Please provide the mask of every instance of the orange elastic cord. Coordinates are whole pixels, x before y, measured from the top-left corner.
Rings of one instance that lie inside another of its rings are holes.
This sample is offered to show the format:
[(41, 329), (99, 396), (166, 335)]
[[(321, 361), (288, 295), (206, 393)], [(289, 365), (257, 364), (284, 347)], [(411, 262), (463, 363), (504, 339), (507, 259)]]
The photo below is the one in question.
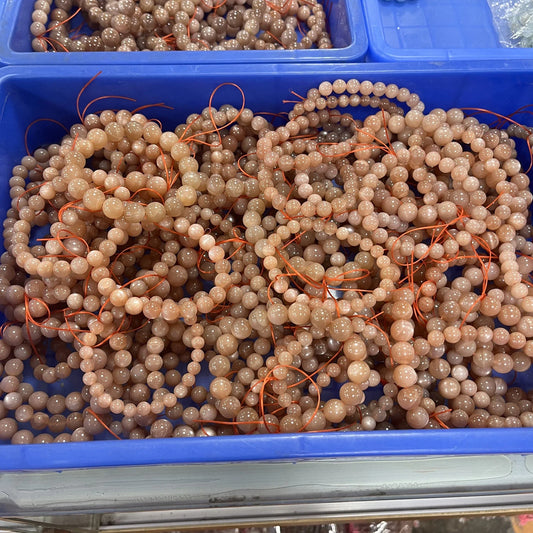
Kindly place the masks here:
[(119, 99), (133, 102), (137, 101), (133, 98), (119, 95), (104, 95), (106, 96), (101, 96), (96, 98), (92, 100), (86, 105), (81, 114), (81, 121), (83, 124), (83, 120), (87, 111), (91, 105), (99, 101), (107, 99)]
[(42, 44), (43, 42), (50, 46), (54, 52), (57, 52), (56, 45), (60, 47), (63, 51), (68, 53), (69, 51), (62, 43), (57, 40), (50, 37), (46, 37), (43, 35), (41, 35), (36, 37), (41, 43), (41, 45), (45, 51), (48, 51), (47, 47)]
[[(131, 196), (129, 201), (128, 199), (128, 202), (132, 202), (132, 199), (139, 193), (143, 191), (149, 192), (154, 195), (158, 197), (161, 201), (163, 204), (165, 201), (162, 195), (156, 191), (152, 189), (148, 188), (139, 188), (141, 189), (137, 189)], [(140, 204), (143, 205), (147, 205), (145, 204)]]
[(489, 251), (488, 265), (486, 266), (483, 261), (475, 249), (473, 248), (474, 253), (480, 264), (480, 268), (482, 272), (483, 276), (483, 282), (480, 296), (476, 299), (472, 305), (467, 311), (461, 323), (460, 328), (464, 325), (468, 317), (475, 307), (485, 298), (489, 280), (488, 279), (488, 272), (491, 264), (492, 258), (492, 254), (488, 243), (476, 235), (472, 235), (472, 238), (484, 249)]
[(76, 99), (76, 107), (77, 113), (81, 123), (83, 124), (84, 120), (84, 116), (85, 115), (80, 112), (80, 100), (82, 95), (89, 86), (102, 72), (103, 71), (99, 71), (96, 75), (94, 75), (91, 79), (87, 81), (79, 92)]
[(172, 110), (175, 109), (175, 108), (164, 103), (160, 102), (158, 103), (148, 104), (138, 107), (131, 111), (132, 115), (133, 115), (145, 109), (151, 108), (155, 107), (160, 108)]
[[(77, 337), (67, 320), (67, 328), (55, 327), (43, 323), (51, 317), (50, 311), (44, 301), (34, 298), (32, 299), (38, 301), (47, 307), (49, 313), (48, 317), (44, 318), (42, 322), (39, 322), (34, 319), (29, 312), (27, 305), (25, 312), (26, 323), (29, 322), (42, 329), (46, 329), (59, 332), (64, 332), (72, 334), (74, 338), (82, 344), (84, 343)], [(78, 333), (89, 333), (89, 330), (74, 330)]]
[(16, 208), (18, 212), (20, 210), (19, 205), (20, 200), (28, 193), (29, 193), (43, 186), (43, 185), (48, 182), (43, 182), (39, 184), (34, 186), (29, 189), (26, 190), (17, 197)]
[(450, 412), (452, 412), (452, 409), (446, 409), (448, 410), (441, 411), (437, 413), (435, 412), (430, 415), (430, 418), (435, 418), (435, 419), (443, 429), (450, 429), (450, 427), (440, 420), (439, 415)]
[[(214, 146), (211, 144), (200, 140), (196, 137), (203, 135), (207, 135), (212, 133), (216, 133), (219, 139), (219, 145), (222, 145), (222, 137), (220, 133), (222, 130), (237, 122), (245, 108), (245, 97), (244, 92), (241, 87), (234, 83), (230, 82), (225, 82), (218, 85), (212, 92), (210, 96), (208, 106), (209, 116), (213, 125), (214, 129), (200, 132), (186, 139), (185, 142), (193, 142), (209, 146)], [(227, 123), (219, 127), (216, 124), (213, 114), (213, 107), (212, 103), (216, 93), (224, 86), (231, 86), (236, 88), (240, 92), (242, 99), (242, 104), (235, 117)], [(193, 122), (202, 116), (200, 114)]]
[(81, 12), (81, 7), (80, 7), (69, 17), (46, 30), (41, 34), (41, 36), (65, 24), (74, 18), (77, 14)]
[[(32, 340), (30, 331), (31, 315), (29, 309), (29, 304), (30, 300), (27, 294), (24, 295), (25, 303), (25, 315), (26, 329), (29, 341), (31, 346), (34, 353), (42, 364), (45, 364), (45, 361), (42, 356), (38, 351), (35, 345)], [(51, 316), (49, 307), (45, 302), (39, 299), (33, 298), (44, 306), (48, 314), (48, 319)], [(5, 328), (12, 324), (10, 321), (0, 327), (0, 335), (4, 335)]]
[[(292, 90), (289, 92), (300, 99), (301, 100), (296, 101), (286, 100), (282, 100), (283, 105), (284, 104), (288, 103), (292, 104), (296, 104), (300, 103), (305, 100), (305, 98), (294, 91)], [(273, 35), (269, 32), (266, 32), (279, 42), (281, 45), (281, 42)]]
[[(60, 245), (62, 249), (66, 251), (69, 255), (64, 257), (81, 257), (74, 253), (70, 250), (63, 244), (62, 239), (73, 239), (78, 241), (85, 245), (87, 251), (90, 251), (90, 247), (88, 243), (81, 237), (76, 234), (72, 231), (67, 228), (61, 228), (57, 233), (55, 237), (37, 239), (38, 242), (56, 241)], [(67, 235), (62, 238), (60, 233), (66, 233)], [(50, 257), (50, 255), (46, 255), (42, 257)]]
[(82, 35), (81, 33), (80, 33), (84, 25), (84, 22), (83, 22), (71, 30), (70, 35), (70, 39), (73, 40), (79, 39)]
[(97, 419), (100, 424), (113, 436), (118, 440), (122, 440), (119, 436), (108, 427), (103, 421), (92, 409), (88, 408), (86, 410)]
[[(309, 381), (313, 384), (317, 391), (317, 400), (315, 410), (312, 417), (299, 430), (302, 431), (306, 428), (316, 415), (320, 406), (320, 388), (313, 379), (302, 370), (291, 365), (282, 365), (278, 364), (268, 372), (268, 373), (262, 381), (261, 390), (259, 394), (260, 412), (263, 420), (266, 424), (265, 415), (264, 402), (265, 386), (271, 381), (277, 381), (275, 377), (271, 377), (273, 373), (276, 369), (283, 368), (298, 372), (305, 375), (303, 382)], [(298, 384), (293, 384), (288, 387), (291, 388)]]
[(195, 6), (195, 8), (194, 12), (187, 25), (187, 35), (190, 39), (190, 27), (192, 20), (194, 20), (195, 17), (198, 11), (198, 6)]
[(239, 169), (239, 171), (247, 177), (253, 179), (257, 179), (257, 177), (249, 174), (245, 172), (241, 165), (241, 159), (246, 158), (251, 155), (256, 154), (256, 152), (251, 152), (241, 155), (237, 161), (237, 165)]
[(289, 8), (290, 8), (291, 0), (286, 0), (282, 6), (280, 6), (272, 2), (268, 1), (265, 4), (273, 10), (276, 11), (281, 14), (284, 15), (288, 12)]
[(30, 128), (37, 123), (45, 121), (50, 122), (59, 126), (64, 129), (67, 134), (69, 133), (69, 130), (60, 122), (53, 119), (45, 118), (40, 118), (31, 122), (27, 127), (25, 131), (24, 140), (25, 149), (27, 154), (27, 155), (31, 155), (29, 150), (28, 143), (28, 136)]

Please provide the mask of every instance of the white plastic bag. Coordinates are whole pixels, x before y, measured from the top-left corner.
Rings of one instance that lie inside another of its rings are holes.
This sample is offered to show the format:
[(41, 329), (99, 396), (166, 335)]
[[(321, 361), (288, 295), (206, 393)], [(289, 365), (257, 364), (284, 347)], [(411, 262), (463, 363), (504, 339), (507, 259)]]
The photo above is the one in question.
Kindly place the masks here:
[(487, 0), (490, 6), (494, 17), (494, 22), (500, 36), (500, 41), (504, 46), (511, 47), (533, 47), (533, 0)]

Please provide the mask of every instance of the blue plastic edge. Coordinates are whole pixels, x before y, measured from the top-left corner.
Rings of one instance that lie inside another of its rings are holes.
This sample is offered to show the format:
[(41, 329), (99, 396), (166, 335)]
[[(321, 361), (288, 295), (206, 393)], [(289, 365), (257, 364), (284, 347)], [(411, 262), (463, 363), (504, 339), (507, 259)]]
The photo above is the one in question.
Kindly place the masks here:
[(211, 437), (199, 437), (180, 439), (152, 439), (133, 441), (106, 441), (41, 445), (3, 445), (0, 457), (0, 470), (4, 471), (65, 469), (103, 467), (117, 467), (171, 464), (286, 460), (291, 461), (310, 459), (329, 459), (341, 457), (438, 455), (452, 455), (533, 453), (533, 428), (513, 430), (514, 439), (509, 439), (501, 429), (489, 429), (406, 431), (394, 431), (394, 436), (385, 431), (326, 434), (312, 434), (228, 436), (217, 439), (216, 446)]
[(437, 61), (456, 60), (473, 61), (496, 60), (533, 60), (533, 48), (510, 48), (504, 47), (500, 48), (466, 49), (411, 48), (407, 49), (394, 49), (386, 45), (384, 30), (380, 23), (379, 10), (379, 0), (362, 0), (363, 8), (368, 39), (368, 59), (377, 62), (406, 61)]
[(132, 65), (147, 64), (190, 64), (194, 65), (230, 63), (236, 64), (247, 63), (328, 62), (358, 62), (364, 60), (368, 49), (368, 39), (361, 0), (344, 0), (346, 7), (351, 44), (343, 48), (276, 51), (250, 51), (200, 52), (98, 52), (56, 53), (16, 52), (10, 46), (14, 25), (19, 14), (20, 0), (5, 0), (0, 8), (0, 65), (95, 65), (118, 64)]

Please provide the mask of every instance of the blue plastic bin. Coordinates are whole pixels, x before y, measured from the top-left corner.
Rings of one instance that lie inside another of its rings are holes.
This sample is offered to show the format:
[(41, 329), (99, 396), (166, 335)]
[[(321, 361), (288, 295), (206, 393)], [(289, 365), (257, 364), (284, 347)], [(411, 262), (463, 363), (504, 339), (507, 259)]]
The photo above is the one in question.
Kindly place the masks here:
[[(397, 84), (418, 93), (429, 109), (436, 107), (484, 107), (506, 115), (533, 100), (533, 61), (513, 64), (493, 63), (490, 70), (465, 68), (461, 63), (451, 63), (441, 68), (421, 68), (419, 64), (405, 63), (402, 69), (391, 71), (390, 66), (379, 64), (344, 65), (258, 65), (236, 73), (233, 66), (223, 65), (199, 71), (196, 67), (167, 68), (142, 66), (126, 74), (121, 67), (106, 67), (101, 76), (84, 93), (81, 105), (100, 95), (113, 94), (136, 98), (138, 102), (109, 101), (109, 107), (134, 106), (163, 101), (175, 110), (153, 108), (147, 112), (168, 127), (174, 126), (192, 112), (197, 112), (207, 106), (210, 92), (222, 82), (238, 83), (246, 95), (246, 106), (257, 111), (279, 112), (288, 109), (282, 102), (292, 90), (301, 94), (325, 80), (358, 78)], [(109, 441), (21, 446), (6, 444), (0, 445), (0, 470), (59, 469), (81, 467), (144, 465), (175, 463), (321, 458), (390, 455), (533, 453), (533, 428), (516, 429), (478, 429), (379, 431), (373, 432), (242, 436), (134, 441)], [(4, 213), (9, 203), (8, 185), (11, 169), (25, 153), (24, 136), (27, 125), (36, 119), (48, 116), (70, 126), (78, 121), (75, 103), (78, 91), (96, 72), (96, 67), (80, 66), (53, 70), (47, 67), (5, 68), (0, 73), (0, 151), (0, 213)], [(29, 137), (30, 150), (60, 138), (63, 131), (54, 124), (40, 122), (31, 129)], [(217, 94), (213, 106), (224, 103), (241, 104), (239, 92), (225, 85)], [(515, 383), (525, 388), (533, 388), (533, 371), (516, 376)], [(72, 374), (66, 387), (81, 387)], [(528, 163), (525, 148), (520, 156)]]
[(460, 59), (467, 60), (490, 60), (533, 59), (533, 49), (504, 47), (500, 42), (501, 38), (496, 28), (491, 10), (487, 0), (363, 0), (369, 40), (369, 59), (376, 61), (427, 60), (439, 61)]
[(188, 52), (179, 51), (161, 52), (80, 52), (73, 53), (59, 52), (34, 52), (31, 47), (31, 37), (29, 30), (34, 0), (3, 0), (0, 10), (0, 63), (7, 65), (27, 64), (42, 65), (97, 65), (114, 64), (137, 65), (187, 64), (192, 65), (230, 63), (238, 65), (242, 63), (309, 62), (354, 62), (363, 60), (367, 52), (368, 42), (361, 2), (360, 0), (328, 0), (326, 12), (329, 16), (329, 27), (334, 48), (326, 50), (313, 49), (305, 50), (254, 51)]

